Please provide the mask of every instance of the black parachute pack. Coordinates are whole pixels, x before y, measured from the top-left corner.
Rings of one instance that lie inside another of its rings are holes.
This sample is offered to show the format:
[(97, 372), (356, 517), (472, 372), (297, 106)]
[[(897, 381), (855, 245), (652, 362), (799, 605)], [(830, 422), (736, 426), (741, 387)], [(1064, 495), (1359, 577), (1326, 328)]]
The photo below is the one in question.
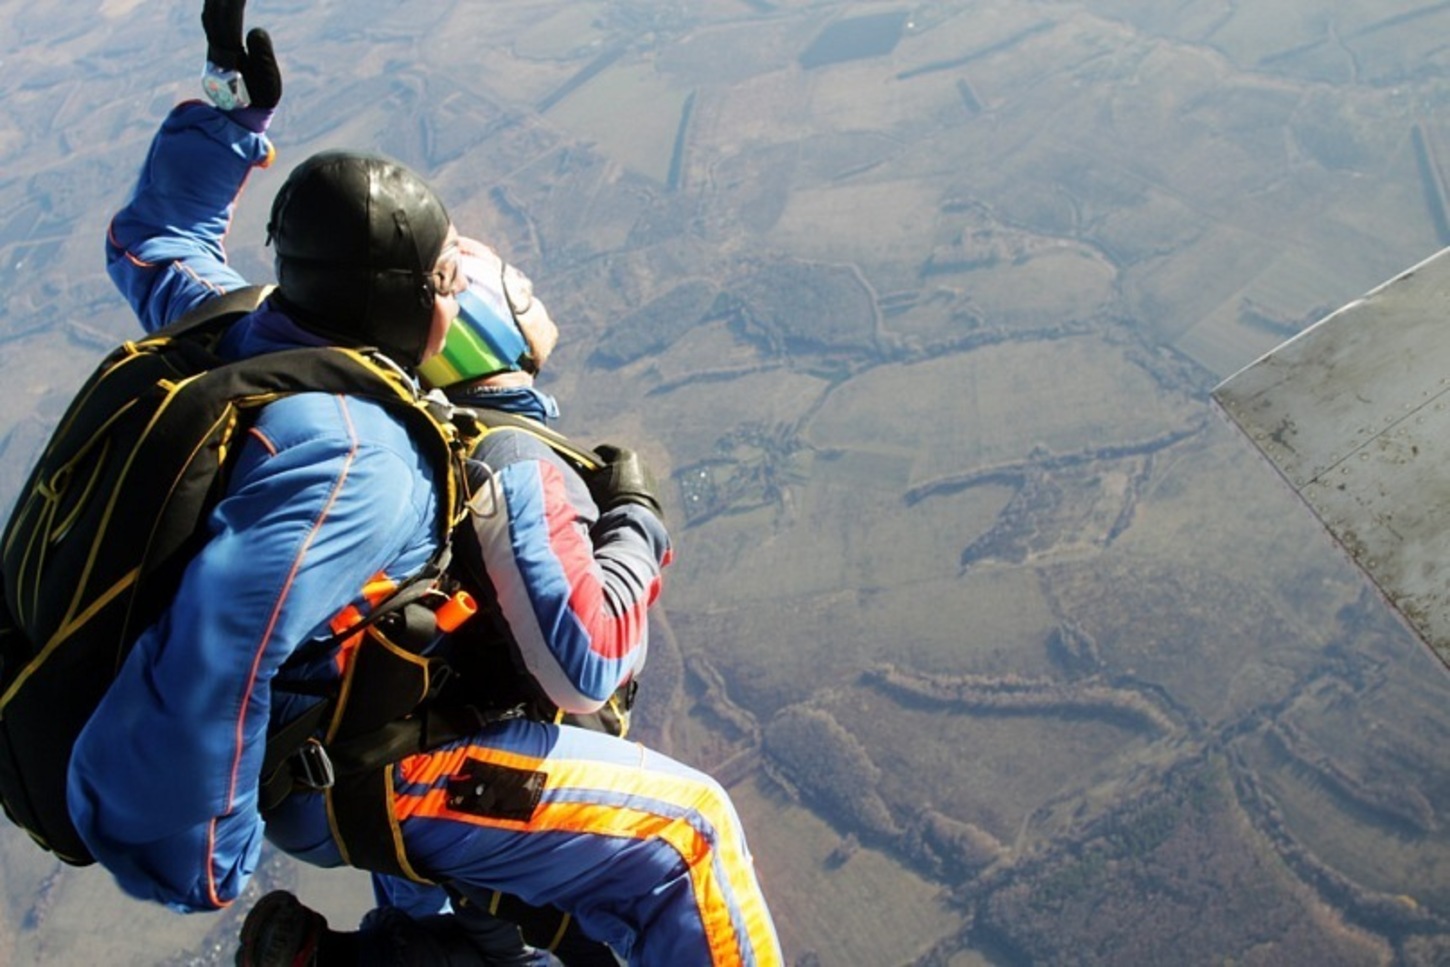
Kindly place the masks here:
[[(328, 347), (291, 349), (226, 363), (213, 350), (230, 323), (259, 306), (267, 291), (259, 286), (217, 297), (166, 329), (113, 350), (85, 383), (60, 422), (17, 500), (0, 548), (4, 600), (0, 610), (0, 797), (6, 813), (41, 845), (71, 864), (93, 862), (70, 820), (65, 797), (69, 752), (140, 632), (153, 623), (171, 599), (186, 565), (204, 543), (206, 517), (225, 489), (229, 464), (256, 412), (268, 402), (292, 393), (322, 391), (371, 398), (395, 408), (433, 462), (440, 487), (440, 554), (422, 577), (430, 580), (441, 570), (452, 529), (464, 513), (466, 479), (461, 466), (470, 441), (389, 362), (367, 351)], [(290, 757), (308, 738), (295, 734), (269, 737), (267, 757), (274, 764)], [(407, 713), (417, 692), (382, 698), (370, 717), (354, 709), (352, 719)], [(347, 738), (347, 715), (335, 699), (321, 704), (333, 718), (331, 732)], [(352, 811), (391, 813), (387, 803), (372, 797)], [(383, 843), (383, 858), (357, 864), (393, 868), (391, 843)], [(371, 624), (382, 626), (381, 616), (406, 609), (383, 607)], [(409, 668), (421, 665), (426, 694), (427, 663), (404, 659)], [(404, 588), (427, 587), (428, 580), (405, 581)]]

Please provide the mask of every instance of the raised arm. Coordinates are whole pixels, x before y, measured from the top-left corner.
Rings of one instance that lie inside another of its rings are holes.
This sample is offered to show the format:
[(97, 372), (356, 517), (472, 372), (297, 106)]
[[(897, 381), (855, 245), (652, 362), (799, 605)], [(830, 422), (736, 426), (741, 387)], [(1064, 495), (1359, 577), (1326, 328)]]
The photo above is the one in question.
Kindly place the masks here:
[(207, 95), (217, 102), (189, 101), (178, 106), (167, 116), (151, 145), (131, 197), (109, 225), (105, 245), (108, 272), (148, 332), (157, 330), (206, 299), (247, 283), (227, 262), (224, 241), (238, 196), (252, 168), (269, 166), (275, 151), (264, 133), (281, 95), (281, 77), (267, 32), (254, 28), (243, 45), (241, 28), (244, 0), (207, 0), (202, 17), (208, 43)]

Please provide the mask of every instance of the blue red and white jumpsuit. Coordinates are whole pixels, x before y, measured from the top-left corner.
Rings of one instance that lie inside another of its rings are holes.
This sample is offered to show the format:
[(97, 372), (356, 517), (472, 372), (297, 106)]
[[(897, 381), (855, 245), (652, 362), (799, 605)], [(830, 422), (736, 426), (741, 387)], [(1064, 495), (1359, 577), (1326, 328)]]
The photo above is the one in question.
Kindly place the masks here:
[[(338, 674), (329, 660), (295, 669), (287, 660), (301, 644), (328, 636), (330, 621), (347, 606), (365, 607), (362, 586), (379, 573), (401, 580), (428, 562), (438, 545), (433, 471), (399, 420), (380, 404), (351, 396), (304, 392), (266, 405), (248, 434), (225, 493), (209, 519), (209, 540), (187, 568), (173, 606), (139, 640), (73, 750), (67, 791), (72, 816), (88, 847), (127, 893), (188, 911), (222, 908), (236, 899), (256, 867), (264, 837), (299, 859), (321, 866), (342, 864), (319, 794), (294, 794), (264, 823), (258, 811), (258, 779), (269, 723), (290, 720), (299, 696), (272, 684), (299, 676)], [(521, 719), (497, 723), (466, 739), (394, 765), (395, 810), (413, 869), (465, 897), (486, 897), (496, 890), (571, 912), (587, 932), (639, 965), (781, 964), (781, 953), (738, 820), (726, 793), (709, 777), (634, 743), (588, 731)], [(631, 504), (600, 515), (581, 479), (542, 443), (508, 430), (485, 438), (488, 514), (476, 517), (490, 579), (525, 663), (555, 705), (584, 713), (604, 703), (644, 660), (647, 608), (657, 595), (670, 544), (659, 520)], [(227, 264), (223, 242), (238, 194), (251, 171), (273, 160), (264, 118), (189, 101), (168, 115), (152, 145), (131, 199), (111, 224), (106, 243), (108, 271), (149, 332), (213, 296), (247, 283)], [(529, 815), (500, 817), (450, 809), (446, 782), (481, 765), (541, 774), (542, 794)], [(321, 341), (269, 303), (233, 326), (221, 348), (231, 358)]]

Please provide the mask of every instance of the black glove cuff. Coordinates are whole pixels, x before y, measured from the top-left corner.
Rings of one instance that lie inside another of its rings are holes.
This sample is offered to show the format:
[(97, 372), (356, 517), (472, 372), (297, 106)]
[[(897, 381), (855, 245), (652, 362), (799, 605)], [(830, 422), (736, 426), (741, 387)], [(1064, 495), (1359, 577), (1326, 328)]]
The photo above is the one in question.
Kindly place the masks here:
[(648, 494), (638, 493), (619, 493), (614, 495), (607, 508), (611, 510), (627, 504), (632, 504), (646, 508), (658, 518), (663, 519), (663, 510), (657, 499)]
[(239, 70), (244, 59), (244, 52), (240, 50), (232, 50), (208, 45), (206, 55), (207, 60), (216, 67), (225, 71)]

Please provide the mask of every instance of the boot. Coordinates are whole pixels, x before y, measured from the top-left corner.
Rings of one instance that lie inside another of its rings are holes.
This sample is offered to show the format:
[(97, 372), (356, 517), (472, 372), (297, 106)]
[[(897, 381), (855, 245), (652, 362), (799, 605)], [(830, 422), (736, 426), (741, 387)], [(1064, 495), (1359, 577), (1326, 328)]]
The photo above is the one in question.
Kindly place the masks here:
[(236, 967), (314, 967), (322, 941), (327, 933), (327, 921), (322, 915), (306, 907), (291, 893), (279, 890), (269, 893), (260, 899), (245, 918), (235, 959)]

